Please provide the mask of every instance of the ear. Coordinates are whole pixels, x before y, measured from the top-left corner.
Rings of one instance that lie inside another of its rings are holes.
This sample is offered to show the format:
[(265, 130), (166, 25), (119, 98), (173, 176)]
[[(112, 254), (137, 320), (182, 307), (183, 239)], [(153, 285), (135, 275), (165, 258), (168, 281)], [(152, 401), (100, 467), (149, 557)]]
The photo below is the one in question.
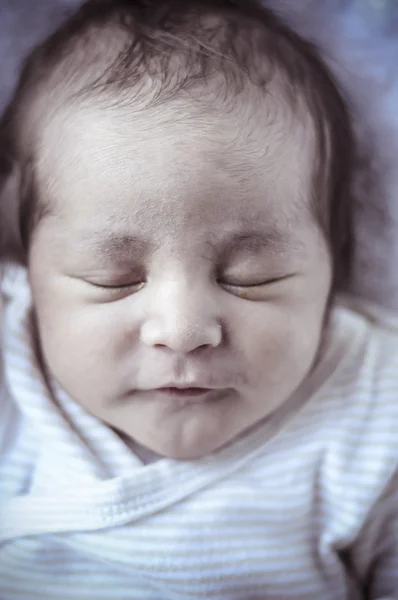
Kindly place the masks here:
[(6, 157), (0, 155), (0, 263), (3, 265), (8, 262), (23, 264), (25, 263), (25, 254), (21, 238), (20, 226), (21, 188), (21, 176), (19, 166), (13, 163)]

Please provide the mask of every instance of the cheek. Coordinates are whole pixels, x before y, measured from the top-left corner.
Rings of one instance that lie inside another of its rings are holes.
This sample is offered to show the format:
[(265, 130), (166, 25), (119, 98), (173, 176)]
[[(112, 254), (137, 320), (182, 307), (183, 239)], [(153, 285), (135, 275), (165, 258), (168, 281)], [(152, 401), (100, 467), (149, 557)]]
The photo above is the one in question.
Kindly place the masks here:
[(87, 310), (79, 308), (67, 308), (63, 310), (61, 305), (48, 303), (41, 306), (38, 315), (40, 340), (44, 359), (51, 373), (66, 392), (88, 410), (96, 410), (124, 391), (126, 377), (134, 383), (135, 377), (135, 361), (129, 361), (133, 368), (126, 369), (126, 355), (122, 354), (121, 347), (126, 346), (120, 329), (115, 322), (92, 307)]
[(305, 313), (301, 312), (298, 307), (288, 310), (269, 305), (260, 307), (255, 317), (254, 310), (250, 319), (245, 320), (244, 336), (237, 344), (242, 350), (251, 381), (256, 386), (260, 386), (266, 380), (268, 386), (278, 386), (283, 382), (304, 377), (311, 365), (318, 348), (321, 329), (321, 319), (315, 315), (312, 319), (307, 319)]
[(83, 374), (85, 379), (100, 379), (104, 373), (116, 367), (119, 357), (119, 349), (122, 344), (123, 329), (117, 318), (110, 310), (106, 311), (105, 307), (81, 304), (73, 301), (70, 297), (59, 292), (45, 293), (45, 289), (35, 288), (33, 298), (42, 350), (47, 363), (56, 376), (61, 373), (69, 378), (74, 374), (79, 378)]

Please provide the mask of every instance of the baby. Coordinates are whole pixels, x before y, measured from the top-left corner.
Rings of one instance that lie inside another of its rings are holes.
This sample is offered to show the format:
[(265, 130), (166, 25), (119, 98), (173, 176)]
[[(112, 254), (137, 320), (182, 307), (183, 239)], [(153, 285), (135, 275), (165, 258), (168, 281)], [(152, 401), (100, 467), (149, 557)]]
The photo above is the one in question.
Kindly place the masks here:
[(14, 97), (3, 118), (1, 130), (4, 179), (1, 198), (1, 256), (3, 264), (3, 388), (0, 405), (0, 600), (200, 600), (377, 600), (398, 598), (398, 327), (382, 312), (340, 295), (349, 282), (352, 253), (352, 192), (357, 156), (350, 116), (336, 83), (314, 47), (284, 25), (275, 14), (251, 0), (91, 0), (28, 58)]

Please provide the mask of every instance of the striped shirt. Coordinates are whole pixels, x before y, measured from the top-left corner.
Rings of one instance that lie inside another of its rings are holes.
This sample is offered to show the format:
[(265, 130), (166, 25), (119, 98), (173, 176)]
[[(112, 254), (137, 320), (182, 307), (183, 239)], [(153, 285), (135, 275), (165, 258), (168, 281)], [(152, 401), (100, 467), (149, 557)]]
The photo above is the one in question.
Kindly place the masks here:
[(369, 306), (339, 302), (333, 310), (324, 355), (314, 372), (283, 406), (248, 433), (212, 455), (189, 462), (163, 458), (148, 465), (107, 426), (86, 412), (61, 390), (43, 378), (31, 332), (31, 300), (24, 270), (18, 270), (3, 284), (3, 374), (0, 411), (0, 600), (186, 600), (191, 599), (264, 600), (398, 600), (398, 321)]

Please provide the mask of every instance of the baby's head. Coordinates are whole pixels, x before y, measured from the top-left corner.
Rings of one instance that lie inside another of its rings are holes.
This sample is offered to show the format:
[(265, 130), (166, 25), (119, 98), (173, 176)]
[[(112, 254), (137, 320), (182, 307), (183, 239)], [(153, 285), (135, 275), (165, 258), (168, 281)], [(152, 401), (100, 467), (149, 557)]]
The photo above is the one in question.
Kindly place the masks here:
[[(10, 167), (2, 198), (3, 258), (17, 258), (28, 266), (41, 351), (49, 372), (73, 399), (110, 426), (161, 455), (184, 459), (202, 456), (226, 444), (284, 403), (306, 378), (317, 358), (330, 299), (344, 280), (350, 264), (351, 183), (354, 158), (353, 136), (346, 107), (329, 73), (312, 46), (281, 24), (274, 15), (247, 0), (92, 0), (29, 57), (16, 93), (3, 121), (2, 141), (8, 151)], [(175, 395), (156, 389), (182, 386), (212, 388), (206, 395)]]

